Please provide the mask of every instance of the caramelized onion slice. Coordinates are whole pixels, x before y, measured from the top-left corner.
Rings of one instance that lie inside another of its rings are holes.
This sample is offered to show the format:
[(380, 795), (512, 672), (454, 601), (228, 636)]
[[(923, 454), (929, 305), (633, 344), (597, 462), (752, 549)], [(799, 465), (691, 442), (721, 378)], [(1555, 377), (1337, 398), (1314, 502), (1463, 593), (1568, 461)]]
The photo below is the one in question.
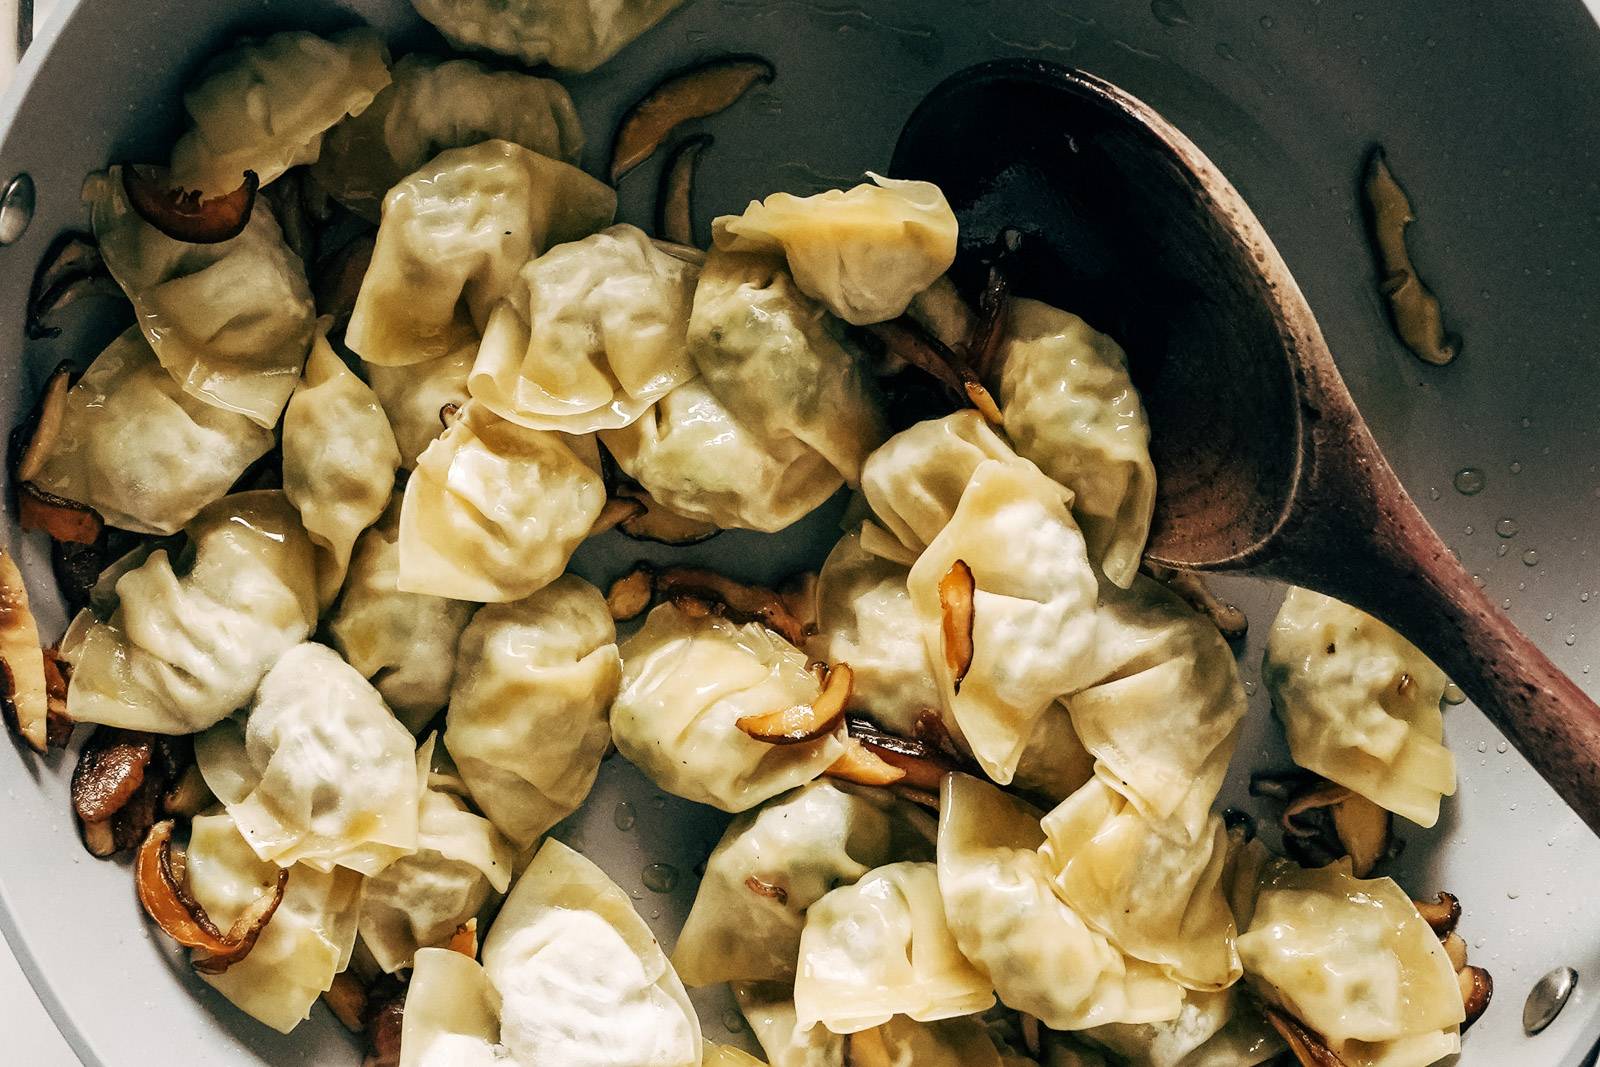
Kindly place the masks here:
[(714, 143), (711, 134), (699, 134), (684, 139), (673, 147), (662, 173), (656, 205), (656, 235), (663, 240), (689, 246), (695, 246), (692, 205), (695, 178), (701, 156)]
[(975, 582), (971, 569), (965, 561), (957, 559), (937, 585), (941, 612), (941, 639), (946, 665), (952, 676), (954, 690), (957, 694), (974, 658)]
[(103, 528), (103, 522), (98, 513), (86, 505), (51, 494), (28, 482), (18, 484), (19, 524), (25, 530), (42, 530), (55, 541), (92, 545), (98, 539)]
[(1263, 1012), (1267, 1020), (1287, 1044), (1301, 1067), (1347, 1067), (1343, 1060), (1330, 1049), (1320, 1035), (1306, 1026), (1293, 1016), (1273, 1006), (1263, 1004)]
[(219, 974), (246, 958), (283, 898), (290, 871), (280, 868), (274, 886), (266, 891), (242, 913), (226, 934), (221, 932), (199, 904), (188, 895), (174, 873), (171, 840), (175, 822), (165, 820), (152, 826), (137, 854), (135, 868), (138, 897), (147, 914), (170, 937), (191, 950), (191, 963), (199, 973)]
[(0, 712), (13, 732), (38, 753), (45, 753), (49, 744), (49, 690), (37, 623), (31, 611), (26, 587), (11, 552), (0, 550), (0, 686)]
[(29, 482), (37, 476), (52, 453), (59, 437), (64, 418), (71, 381), (71, 367), (63, 362), (52, 373), (47, 381), (39, 403), (31, 420), (32, 432), (18, 461), (14, 476), (18, 482)]
[(711, 59), (687, 70), (668, 76), (629, 109), (620, 123), (613, 143), (610, 178), (613, 183), (650, 157), (682, 123), (713, 115), (729, 107), (755, 85), (770, 83), (777, 74), (772, 64), (759, 56), (729, 55)]
[(835, 730), (842, 720), (851, 692), (854, 676), (849, 664), (841, 663), (828, 668), (821, 693), (810, 703), (743, 717), (736, 721), (739, 728), (754, 740), (775, 745), (801, 744), (817, 740)]
[(130, 205), (142, 219), (170, 238), (188, 243), (205, 244), (221, 243), (239, 235), (249, 222), (260, 184), (255, 172), (244, 171), (242, 184), (232, 192), (206, 199), (201, 191), (172, 187), (165, 168), (128, 164), (121, 168), (123, 186)]

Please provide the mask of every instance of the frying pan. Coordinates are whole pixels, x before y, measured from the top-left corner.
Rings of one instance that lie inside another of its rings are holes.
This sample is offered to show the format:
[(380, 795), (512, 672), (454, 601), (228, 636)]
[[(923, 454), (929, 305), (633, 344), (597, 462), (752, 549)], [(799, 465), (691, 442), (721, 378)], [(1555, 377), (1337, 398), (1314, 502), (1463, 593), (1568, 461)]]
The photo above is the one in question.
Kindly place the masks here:
[[(1393, 466), (1436, 527), (1526, 632), (1593, 694), (1600, 691), (1600, 161), (1600, 34), (1579, 0), (1465, 0), (1449, 5), (1349, 0), (792, 0), (692, 0), (596, 74), (570, 80), (590, 137), (588, 169), (598, 170), (616, 116), (664, 73), (717, 50), (757, 51), (777, 61), (779, 78), (712, 122), (717, 140), (703, 167), (696, 212), (703, 219), (775, 190), (811, 193), (885, 166), (901, 123), (928, 88), (959, 68), (1000, 55), (1039, 55), (1094, 71), (1151, 103), (1196, 141), (1247, 197), (1304, 289), (1353, 394)], [(330, 30), (364, 18), (404, 44), (439, 44), (401, 1), (230, 0), (183, 5), (71, 0), (38, 37), (0, 108), (0, 185), (27, 172), (38, 190), (33, 222), (0, 258), (0, 423), (13, 426), (59, 358), (88, 358), (107, 330), (90, 316), (51, 342), (26, 342), (21, 312), (35, 264), (56, 233), (85, 224), (77, 193), (84, 174), (111, 160), (162, 159), (179, 122), (178, 93), (201, 58), (239, 32), (299, 26)], [(139, 915), (125, 864), (92, 860), (76, 842), (66, 792), (73, 753), (40, 761), (0, 742), (0, 927), (68, 1043), (91, 1067), (356, 1063), (349, 1040), (321, 1008), (289, 1039), (264, 1030), (203, 987)], [(1419, 897), (1445, 888), (1462, 898), (1471, 959), (1495, 976), (1496, 1000), (1465, 1041), (1464, 1067), (1576, 1065), (1600, 1033), (1600, 921), (1589, 894), (1600, 882), (1600, 845), (1469, 705), (1450, 710), (1445, 731), (1459, 762), (1461, 787), (1432, 831), (1406, 826), (1394, 874)], [(721, 817), (674, 800), (613, 759), (586, 808), (558, 831), (605, 866), (669, 945), (693, 895), (693, 870), (720, 832)], [(1466, 346), (1453, 366), (1423, 366), (1388, 331), (1355, 193), (1360, 161), (1371, 143), (1381, 142), (1419, 209), (1412, 252)], [(1254, 707), (1222, 803), (1252, 809), (1244, 788), (1250, 770), (1288, 765), (1258, 681), (1261, 647), (1279, 592), (1238, 580), (1216, 583), (1254, 623), (1240, 658)], [(837, 506), (772, 539), (731, 532), (679, 555), (768, 581), (817, 560), (836, 531)], [(1558, 964), (1580, 971), (1579, 990), (1554, 1025), (1535, 1039), (1521, 1034), (1520, 1005), (1535, 979)], [(47, 632), (63, 626), (44, 542), (18, 532), (7, 517), (5, 537), (21, 561)], [(611, 542), (586, 547), (574, 567), (595, 580), (661, 549)], [(622, 183), (622, 218), (647, 221), (655, 178), (647, 167)], [(743, 1036), (719, 992), (699, 998), (708, 1037), (739, 1042)], [(646, 889), (641, 873), (653, 863), (680, 873), (669, 893)], [(1452, 486), (1462, 470), (1482, 471), (1484, 489), (1466, 496)]]

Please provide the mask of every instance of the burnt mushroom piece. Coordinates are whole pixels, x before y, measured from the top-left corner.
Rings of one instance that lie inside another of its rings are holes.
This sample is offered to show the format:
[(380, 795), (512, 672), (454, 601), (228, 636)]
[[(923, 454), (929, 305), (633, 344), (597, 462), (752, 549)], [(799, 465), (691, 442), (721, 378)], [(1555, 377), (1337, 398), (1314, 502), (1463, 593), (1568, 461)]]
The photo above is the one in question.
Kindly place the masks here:
[(711, 59), (688, 69), (670, 75), (659, 83), (624, 114), (614, 139), (609, 173), (612, 183), (646, 160), (685, 122), (714, 115), (732, 105), (755, 85), (771, 83), (777, 73), (770, 62), (758, 56), (728, 55)]
[(122, 168), (123, 185), (129, 204), (140, 217), (167, 237), (191, 244), (212, 244), (226, 242), (242, 233), (250, 219), (260, 185), (257, 175), (251, 171), (244, 172), (242, 184), (231, 192), (206, 199), (201, 191), (172, 187), (166, 168), (129, 164)]

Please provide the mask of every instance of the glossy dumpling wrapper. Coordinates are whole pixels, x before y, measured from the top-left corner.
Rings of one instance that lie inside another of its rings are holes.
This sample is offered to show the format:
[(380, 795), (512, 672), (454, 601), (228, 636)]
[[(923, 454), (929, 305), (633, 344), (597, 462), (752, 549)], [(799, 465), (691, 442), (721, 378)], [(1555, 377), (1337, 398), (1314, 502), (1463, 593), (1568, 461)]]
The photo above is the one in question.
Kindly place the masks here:
[(1081, 318), (1037, 301), (1014, 297), (1009, 303), (1000, 360), (999, 400), (1005, 431), (1019, 453), (1074, 492), (1073, 510), (1085, 534), (1092, 558), (1114, 584), (1126, 588), (1138, 570), (1154, 511), (1156, 476), (1149, 450), (1149, 426), (1140, 398), (1129, 377), (1126, 356), (1116, 342), (1092, 329)]
[(843, 331), (828, 319), (825, 311), (800, 291), (777, 257), (714, 250), (708, 257), (696, 290), (689, 330), (690, 351), (706, 385), (739, 421), (771, 443), (791, 437), (825, 457), (843, 483), (856, 484), (864, 457), (884, 439), (885, 427), (874, 391), (858, 359), (842, 342)]
[[(1008, 785), (1040, 720), (1058, 696), (1078, 689), (1091, 676), (1097, 629), (1095, 606), (1097, 586), (1081, 535), (1069, 511), (1070, 494), (1025, 461), (986, 460), (975, 469), (950, 520), (918, 558), (906, 581), (945, 707), (987, 776)], [(945, 645), (940, 585), (959, 561), (969, 568), (973, 582), (970, 664), (959, 684)]]
[(742, 215), (717, 217), (712, 228), (717, 248), (735, 252), (782, 252), (799, 290), (823, 303), (837, 317), (858, 326), (882, 322), (902, 315), (914, 297), (940, 278), (955, 260), (958, 222), (939, 187), (927, 182), (898, 180), (869, 175), (872, 181), (847, 190), (831, 190), (804, 198), (781, 192), (749, 205)]
[(245, 416), (215, 407), (185, 393), (161, 365), (138, 328), (131, 328), (106, 347), (68, 392), (59, 436), (33, 483), (46, 492), (93, 507), (108, 524), (139, 533), (170, 534), (182, 528), (206, 505), (223, 496), (251, 464), (273, 448), (274, 434)]
[[(245, 1013), (285, 1034), (309, 1017), (312, 1007), (349, 963), (356, 938), (363, 879), (355, 872), (337, 868), (328, 873), (299, 865), (290, 870), (283, 897), (249, 954), (220, 974), (200, 976)], [(184, 877), (187, 890), (224, 932), (262, 895), (272, 891), (280, 872), (277, 865), (258, 859), (229, 814), (215, 813), (195, 817), (191, 822)]]
[(195, 740), (196, 761), (208, 786), (225, 806), (260, 858), (284, 866), (299, 863), (325, 872), (341, 866), (370, 876), (418, 848), (418, 812), (428, 768), (418, 769), (413, 736), (392, 714), (365, 678), (326, 646), (306, 642), (283, 653), (262, 681), (244, 723), (228, 718)]
[(1440, 702), (1449, 680), (1422, 652), (1376, 618), (1319, 593), (1297, 588), (1290, 591), (1271, 629), (1262, 671), (1295, 762), (1422, 826), (1431, 827), (1437, 822), (1441, 797), (1455, 793), (1455, 758), (1444, 745)]
[(83, 192), (91, 207), (92, 228), (109, 271), (133, 303), (136, 321), (161, 363), (187, 393), (209, 404), (245, 415), (263, 427), (273, 428), (298, 380), (313, 337), (316, 314), (303, 263), (288, 247), (266, 199), (259, 197), (241, 234), (217, 244), (189, 244), (164, 235), (133, 212), (123, 187), (121, 166), (89, 177)]
[(713, 1044), (708, 1042), (705, 1046), (702, 1067), (769, 1067), (765, 1062), (741, 1050), (731, 1046)]
[(812, 782), (733, 819), (707, 862), (690, 914), (682, 927), (672, 959), (685, 983), (694, 988), (726, 981), (793, 981), (806, 910), (829, 891), (897, 858), (929, 859), (932, 830), (923, 814), (888, 796), (823, 780)]
[(369, 363), (399, 366), (439, 358), (476, 343), (497, 301), (508, 293), (521, 267), (550, 247), (586, 236), (609, 225), (616, 208), (615, 191), (578, 169), (506, 141), (494, 140), (440, 153), (387, 192), (370, 266), (364, 277), (344, 338), (349, 348)]
[(566, 1067), (699, 1067), (703, 1043), (698, 1020), (681, 981), (626, 894), (595, 865), (556, 840), (545, 842), (514, 886), (482, 947), (483, 968), (501, 998), (500, 1041), (518, 1063), (559, 1063)]
[(1285, 1049), (1284, 1044), (1254, 1005), (1241, 994), (1241, 985), (1217, 992), (1187, 991), (1179, 1016), (1162, 1022), (1142, 1024), (1110, 1024), (1086, 1030), (1081, 1036), (1116, 1054), (1129, 1067), (1251, 1067), (1268, 1062)]
[(466, 601), (399, 591), (397, 584), (399, 568), (398, 535), (399, 499), (395, 499), (378, 523), (364, 532), (357, 541), (342, 594), (326, 623), (329, 641), (351, 665), (370, 680), (393, 712), (415, 735), (448, 703), (460, 637), (478, 606)]
[(861, 490), (876, 519), (914, 559), (949, 523), (975, 470), (988, 460), (1013, 461), (1019, 457), (975, 410), (965, 409), (939, 419), (923, 421), (893, 436), (867, 458), (861, 476)]
[(511, 1062), (499, 1042), (501, 998), (477, 960), (449, 949), (429, 947), (418, 950), (407, 987), (402, 1022), (399, 1067), (507, 1067)]
[(1179, 823), (1152, 821), (1098, 776), (1045, 816), (1041, 824), (1047, 839), (1039, 850), (1058, 896), (1091, 926), (1128, 955), (1160, 967), (1167, 976), (1190, 990), (1213, 991), (1228, 987), (1241, 976), (1239, 955), (1235, 948), (1236, 927), (1223, 882), (1229, 851), (1222, 820), (1213, 814), (1197, 835)]
[(941, 793), (937, 871), (948, 926), (964, 955), (989, 979), (1003, 1004), (1034, 1016), (1054, 1030), (1076, 1030), (1103, 1024), (1158, 1022), (1176, 1017), (1185, 991), (1154, 965), (1126, 956), (1054, 894), (1048, 868), (1037, 850), (1046, 841), (1036, 813), (991, 784), (963, 774), (947, 775)]
[(772, 532), (784, 529), (820, 506), (840, 487), (840, 475), (825, 457), (794, 437), (769, 438), (738, 420), (707, 386), (705, 380), (696, 376), (668, 393), (628, 426), (597, 434), (621, 469), (662, 505), (677, 514), (722, 527)]
[(422, 452), (445, 431), (449, 420), (448, 415), (464, 406), (469, 398), (467, 381), (477, 353), (475, 342), (439, 358), (402, 366), (385, 366), (363, 362), (362, 366), (371, 387), (388, 417), (400, 451), (402, 469), (413, 470)]
[(174, 184), (214, 195), (231, 192), (241, 184), (245, 171), (253, 171), (265, 186), (292, 167), (317, 160), (325, 133), (348, 115), (360, 114), (390, 82), (388, 50), (375, 30), (363, 26), (325, 38), (305, 31), (288, 31), (241, 42), (210, 60), (198, 84), (184, 93), (184, 104), (193, 124), (174, 146), (170, 173)]
[(1012, 789), (1037, 800), (1059, 803), (1096, 775), (1096, 758), (1085, 747), (1075, 728), (1066, 706), (1059, 699), (1041, 714), (1019, 758), (1011, 783)]
[(969, 1016), (922, 1023), (899, 1015), (881, 1025), (844, 1035), (834, 1034), (820, 1023), (803, 1029), (797, 1022), (792, 989), (781, 983), (734, 983), (734, 997), (772, 1067), (1035, 1067), (1033, 1060), (1003, 1056), (980, 1016)]
[(798, 1025), (792, 987), (785, 983), (763, 982), (735, 982), (731, 987), (736, 1003), (772, 1067), (845, 1067), (847, 1037), (832, 1032), (820, 1024), (803, 1027)]
[(1388, 878), (1364, 880), (1353, 877), (1347, 859), (1320, 870), (1305, 870), (1283, 861), (1272, 861), (1263, 871), (1251, 926), (1237, 941), (1250, 983), (1269, 1000), (1282, 1006), (1323, 1037), (1331, 1049), (1350, 1067), (1423, 1067), (1459, 1050), (1459, 1027), (1464, 1018), (1462, 997), (1453, 967), (1441, 943), (1400, 887)]
[(314, 552), (294, 510), (281, 492), (263, 491), (226, 496), (203, 509), (185, 529), (188, 541), (176, 564), (165, 548), (158, 548), (116, 580), (112, 609), (104, 620), (85, 610), (76, 618), (62, 642), (61, 651), (73, 667), (68, 693), (68, 713), (74, 720), (165, 734), (186, 734), (205, 729), (248, 702), (258, 683), (282, 653), (305, 639), (316, 625), (317, 606)]
[(816, 740), (779, 746), (752, 739), (735, 725), (740, 718), (811, 703), (822, 691), (804, 653), (758, 623), (739, 625), (717, 616), (693, 617), (668, 602), (653, 609), (641, 630), (622, 645), (623, 670), (621, 688), (611, 712), (612, 736), (620, 753), (669, 793), (735, 813), (817, 778), (844, 753), (844, 723)]
[(405, 591), (486, 603), (516, 601), (547, 585), (563, 572), (574, 550), (587, 536), (605, 501), (605, 490), (600, 474), (560, 434), (517, 426), (472, 402), (463, 407), (450, 427), (421, 455), (404, 491), (400, 520), (398, 588)]
[(455, 47), (464, 50), (483, 49), (520, 60), (530, 66), (546, 64), (563, 71), (582, 73), (595, 69), (657, 23), (684, 0), (413, 0), (413, 7)]
[(554, 159), (576, 164), (585, 140), (570, 93), (556, 81), (516, 71), (494, 69), (475, 60), (411, 54), (398, 61), (392, 69), (393, 80), (364, 111), (343, 120), (329, 132), (311, 172), (320, 186), (350, 209), (376, 222), (387, 191), (442, 151), (490, 140), (505, 140)]
[(299, 383), (285, 408), (282, 433), (282, 472), (284, 492), (299, 511), (304, 527), (318, 547), (318, 580), (322, 606), (331, 605), (343, 585), (357, 537), (380, 517), (392, 494), (400, 456), (389, 422), (373, 391), (345, 365), (326, 340), (325, 321), (319, 328)]
[(577, 434), (625, 426), (639, 418), (650, 405), (696, 374), (687, 350), (687, 330), (699, 265), (663, 249), (635, 226), (617, 225), (582, 239), (556, 246), (525, 266), (489, 318), (469, 381), (470, 395), (502, 417), (525, 426)]
[[(450, 789), (431, 781), (419, 802), (417, 852), (400, 858), (364, 882), (359, 930), (361, 939), (387, 974), (411, 966), (418, 949), (444, 945), (461, 925), (480, 914), (492, 897), (507, 892), (516, 858), (512, 847), (488, 820), (470, 810), (464, 800)], [(427, 779), (437, 739), (431, 737), (417, 752), (418, 774)]]
[(926, 1022), (983, 1012), (995, 1003), (991, 983), (962, 955), (946, 921), (935, 865), (927, 862), (899, 862), (877, 868), (850, 885), (834, 889), (809, 908), (800, 941), (800, 955), (794, 990), (798, 1024), (802, 1029), (820, 1023), (835, 1033), (848, 1034), (882, 1025), (898, 1014)]
[(482, 607), (461, 636), (444, 739), (477, 805), (519, 850), (531, 846), (538, 837), (581, 805), (592, 787), (611, 737), (606, 713), (617, 692), (621, 667), (614, 625), (602, 593), (575, 575), (565, 575), (522, 601)]

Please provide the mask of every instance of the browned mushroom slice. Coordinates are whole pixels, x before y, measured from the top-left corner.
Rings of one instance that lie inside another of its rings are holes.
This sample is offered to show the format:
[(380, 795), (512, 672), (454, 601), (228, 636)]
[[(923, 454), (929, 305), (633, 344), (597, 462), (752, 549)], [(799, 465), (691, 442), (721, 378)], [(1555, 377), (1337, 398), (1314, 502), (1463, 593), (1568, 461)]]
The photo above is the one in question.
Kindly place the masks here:
[(1321, 1036), (1284, 1010), (1268, 1005), (1263, 1005), (1263, 1014), (1287, 1045), (1301, 1067), (1347, 1067), (1343, 1060), (1331, 1050)]
[(43, 649), (40, 642), (37, 623), (31, 611), (26, 587), (11, 553), (0, 549), (0, 686), (0, 711), (9, 726), (29, 747), (42, 754), (49, 747), (49, 695)]
[(122, 297), (123, 293), (105, 266), (97, 244), (88, 235), (70, 232), (59, 236), (44, 256), (31, 286), (26, 317), (27, 335), (34, 340), (58, 336), (61, 330), (47, 322), (54, 314), (81, 299), (93, 296)]
[(1003, 339), (1009, 304), (1009, 287), (1007, 278), (998, 266), (991, 266), (987, 282), (979, 302), (979, 317), (968, 345), (970, 361), (979, 380), (988, 381), (995, 369)]
[[(793, 644), (799, 645), (809, 636), (804, 621), (796, 617), (782, 596), (772, 589), (740, 582), (704, 568), (683, 566), (656, 568), (643, 563), (613, 584), (608, 599), (614, 617), (620, 621), (634, 617), (655, 601), (670, 601), (690, 615), (718, 614), (739, 623), (759, 622)], [(641, 600), (641, 595), (647, 588), (649, 595)]]
[(377, 1009), (370, 1012), (366, 1026), (367, 1040), (367, 1051), (362, 1062), (362, 1067), (399, 1067), (400, 1063), (405, 994), (403, 990), (383, 1001)]
[(71, 367), (63, 362), (52, 373), (47, 381), (39, 403), (31, 419), (32, 431), (17, 463), (14, 477), (19, 482), (29, 482), (37, 476), (52, 453), (63, 425), (71, 379)]
[(1232, 640), (1243, 638), (1248, 630), (1248, 619), (1244, 612), (1235, 606), (1222, 600), (1210, 589), (1203, 576), (1196, 572), (1170, 569), (1156, 564), (1146, 564), (1144, 569), (1155, 579), (1165, 585), (1185, 601), (1195, 611), (1209, 618), (1225, 638)]
[(287, 868), (279, 871), (274, 884), (246, 908), (226, 933), (221, 932), (196, 900), (191, 899), (174, 872), (171, 837), (175, 826), (171, 819), (153, 825), (139, 848), (135, 866), (138, 897), (148, 916), (170, 937), (191, 951), (191, 965), (203, 974), (218, 974), (247, 957), (283, 898), (289, 875)]
[(991, 425), (1001, 425), (1002, 419), (998, 406), (978, 375), (963, 357), (935, 337), (911, 316), (902, 316), (894, 320), (870, 325), (864, 328), (880, 341), (890, 355), (932, 376), (959, 402), (963, 401), (976, 408)]
[(638, 513), (625, 518), (618, 524), (620, 532), (633, 539), (680, 547), (704, 542), (722, 532), (720, 527), (702, 520), (685, 517), (667, 509), (642, 489), (632, 486), (620, 486), (616, 491), (616, 496), (638, 503), (642, 507)]
[(74, 813), (81, 825), (85, 846), (92, 854), (102, 858), (139, 845), (160, 815), (176, 813), (165, 811), (172, 784), (182, 779), (194, 762), (190, 740), (102, 726), (85, 741), (72, 777), (71, 790)]
[(18, 485), (19, 523), (23, 530), (41, 530), (56, 541), (92, 545), (99, 537), (104, 525), (98, 513), (86, 505), (45, 492), (31, 483), (23, 482)]
[(1419, 276), (1411, 257), (1406, 238), (1406, 227), (1416, 219), (1411, 202), (1390, 169), (1382, 146), (1374, 146), (1368, 157), (1363, 178), (1363, 190), (1369, 236), (1381, 274), (1379, 288), (1388, 303), (1391, 324), (1399, 339), (1419, 358), (1437, 367), (1450, 363), (1460, 352), (1461, 339), (1445, 329), (1440, 303)]
[(241, 185), (231, 192), (206, 199), (201, 191), (171, 187), (166, 168), (129, 164), (122, 167), (122, 181), (129, 204), (142, 219), (170, 238), (188, 243), (205, 244), (221, 243), (239, 235), (250, 221), (260, 182), (255, 172), (245, 171)]
[(695, 246), (692, 206), (694, 183), (699, 162), (703, 154), (714, 142), (710, 134), (699, 134), (685, 139), (674, 146), (663, 169), (656, 205), (656, 234), (663, 240), (689, 246)]
[(319, 314), (333, 316), (335, 329), (341, 328), (348, 323), (375, 248), (375, 232), (367, 231), (356, 235), (336, 250), (321, 257), (310, 271), (315, 307)]
[(1443, 939), (1454, 932), (1462, 914), (1461, 904), (1458, 898), (1447, 892), (1439, 892), (1434, 901), (1413, 901), (1414, 906), (1436, 935)]
[(975, 583), (972, 571), (965, 561), (957, 559), (937, 585), (941, 612), (941, 641), (946, 665), (952, 676), (954, 690), (957, 694), (974, 658)]
[(647, 565), (641, 564), (612, 583), (607, 594), (607, 605), (614, 620), (620, 622), (635, 619), (650, 607), (654, 595), (654, 570)]
[(592, 524), (588, 536), (594, 537), (614, 529), (626, 519), (642, 515), (645, 510), (644, 505), (638, 501), (616, 497), (612, 497), (607, 499), (601, 511)]
[(1392, 850), (1392, 814), (1347, 788), (1306, 773), (1280, 777), (1259, 774), (1252, 781), (1251, 792), (1284, 800), (1286, 805), (1281, 820), (1286, 851), (1301, 865), (1319, 867), (1345, 855), (1351, 858), (1353, 875), (1365, 878)]
[(346, 971), (335, 975), (332, 984), (322, 995), (323, 1000), (340, 1023), (352, 1033), (362, 1033), (365, 1027), (366, 1014), (368, 1009), (368, 992), (362, 982), (352, 972)]
[(1441, 943), (1454, 971), (1458, 972), (1465, 968), (1468, 960), (1466, 943), (1459, 933), (1453, 931), (1448, 934), (1439, 936)]
[(1457, 973), (1465, 1014), (1461, 1027), (1463, 1033), (1482, 1016), (1491, 1001), (1494, 987), (1492, 977), (1485, 969), (1475, 966), (1463, 966)]
[(851, 736), (846, 738), (845, 751), (825, 772), (826, 776), (866, 786), (885, 787), (890, 786), (906, 778), (907, 772), (883, 759), (857, 737)]
[(682, 123), (714, 115), (730, 106), (755, 85), (770, 83), (776, 75), (772, 64), (763, 58), (743, 55), (731, 55), (712, 59), (690, 69), (667, 77), (628, 110), (621, 122), (613, 143), (610, 177), (613, 183), (652, 155)]
[(70, 667), (55, 648), (43, 649), (43, 657), (47, 708), (46, 725), (47, 749), (64, 749), (69, 742), (75, 723), (67, 711), (67, 696), (70, 677)]
[(207, 784), (197, 765), (190, 765), (165, 792), (161, 805), (163, 813), (168, 816), (190, 819), (198, 815), (215, 803), (216, 798)]
[(965, 768), (960, 761), (920, 740), (901, 737), (881, 730), (869, 720), (851, 717), (847, 720), (849, 736), (864, 745), (876, 758), (904, 772), (902, 778), (897, 780), (902, 786), (937, 794), (945, 774)]
[(445, 945), (447, 949), (475, 960), (478, 956), (479, 946), (477, 917), (472, 917), (465, 923), (458, 926)]
[(817, 740), (835, 730), (843, 718), (853, 683), (853, 672), (848, 664), (841, 663), (829, 667), (821, 693), (810, 703), (742, 717), (737, 722), (738, 728), (756, 741), (777, 745), (801, 744)]

